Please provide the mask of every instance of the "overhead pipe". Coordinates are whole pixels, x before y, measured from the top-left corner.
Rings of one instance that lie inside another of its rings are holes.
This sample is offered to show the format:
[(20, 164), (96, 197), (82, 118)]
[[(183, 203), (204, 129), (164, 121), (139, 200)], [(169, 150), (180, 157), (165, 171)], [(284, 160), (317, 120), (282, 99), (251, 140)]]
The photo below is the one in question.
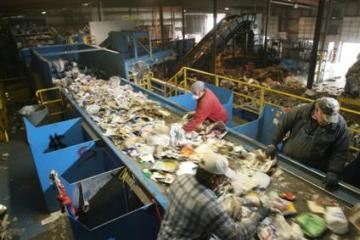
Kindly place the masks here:
[(286, 2), (274, 0), (271, 0), (272, 5), (273, 4), (277, 4), (280, 5), (287, 6), (295, 8), (303, 8), (307, 9), (316, 10), (317, 8), (317, 6), (313, 6), (309, 5), (296, 2)]

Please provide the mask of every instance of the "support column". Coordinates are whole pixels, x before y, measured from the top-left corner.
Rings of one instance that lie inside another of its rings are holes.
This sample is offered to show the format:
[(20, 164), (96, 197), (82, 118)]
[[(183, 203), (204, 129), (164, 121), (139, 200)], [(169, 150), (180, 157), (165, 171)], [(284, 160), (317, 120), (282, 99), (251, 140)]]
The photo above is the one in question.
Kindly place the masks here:
[(163, 0), (160, 0), (160, 22), (161, 38), (161, 45), (163, 49), (165, 46), (165, 35), (164, 26), (163, 11)]
[(103, 11), (102, 0), (98, 0), (97, 8), (98, 12), (98, 17), (99, 21), (103, 21)]
[(213, 73), (216, 73), (216, 52), (217, 48), (216, 43), (216, 37), (217, 31), (216, 33), (217, 16), (217, 0), (213, 0), (213, 26), (214, 30), (213, 39), (213, 43), (212, 60), (212, 69), (211, 69)]
[(182, 7), (182, 42), (183, 40), (182, 47), (182, 53), (184, 56), (185, 52), (185, 10), (183, 6)]
[(264, 51), (266, 51), (267, 50), (268, 40), (267, 41), (268, 33), (268, 28), (270, 16), (271, 8), (271, 0), (267, 0), (266, 15), (265, 19), (265, 23), (264, 38), (265, 38), (264, 41)]
[(321, 36), (322, 18), (324, 10), (326, 0), (320, 0), (319, 3), (317, 13), (317, 14), (314, 37), (313, 42), (313, 46), (310, 59), (309, 66), (309, 71), (307, 84), (307, 88), (310, 89), (312, 88), (314, 80), (314, 77), (317, 60), (317, 54), (320, 37)]
[(320, 63), (319, 63), (316, 71), (317, 71), (316, 83), (318, 83), (320, 80), (320, 74), (324, 57), (324, 51), (326, 47), (325, 46), (326, 37), (328, 29), (328, 24), (329, 22), (332, 9), (332, 0), (328, 0), (327, 10), (326, 13), (326, 17), (324, 27), (322, 32), (324, 33), (320, 35)]

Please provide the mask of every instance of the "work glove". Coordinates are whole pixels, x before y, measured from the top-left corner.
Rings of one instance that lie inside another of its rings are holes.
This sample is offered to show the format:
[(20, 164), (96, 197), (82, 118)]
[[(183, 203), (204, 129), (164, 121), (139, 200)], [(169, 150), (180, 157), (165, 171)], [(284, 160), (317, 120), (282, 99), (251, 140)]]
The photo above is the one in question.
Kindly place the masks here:
[(239, 221), (241, 220), (242, 212), (242, 208), (241, 199), (238, 197), (234, 195), (231, 195), (227, 196), (223, 199), (222, 204), (225, 210), (231, 218), (235, 221)]
[(270, 145), (268, 145), (265, 151), (265, 153), (268, 159), (269, 158), (274, 159), (276, 155), (276, 146), (272, 144)]
[(270, 212), (271, 212), (270, 208), (269, 208), (262, 206), (258, 208), (258, 210), (260, 217), (260, 221), (261, 221), (268, 216), (269, 216)]
[(331, 191), (336, 189), (338, 185), (338, 179), (337, 174), (332, 172), (328, 172), (324, 180), (325, 187), (326, 189)]

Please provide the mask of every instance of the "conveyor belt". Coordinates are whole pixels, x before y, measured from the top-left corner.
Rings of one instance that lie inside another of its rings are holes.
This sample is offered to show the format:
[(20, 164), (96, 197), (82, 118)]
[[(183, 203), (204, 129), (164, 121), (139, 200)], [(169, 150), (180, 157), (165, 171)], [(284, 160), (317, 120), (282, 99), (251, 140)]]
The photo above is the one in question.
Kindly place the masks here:
[[(322, 188), (322, 182), (324, 175), (313, 170), (282, 155), (278, 155), (280, 168), (285, 172), (283, 176), (286, 180), (291, 191), (300, 193), (304, 192), (307, 194), (299, 194), (299, 199), (296, 204), (297, 208), (303, 212), (306, 208), (306, 199), (310, 198), (313, 193), (329, 198), (336, 198), (339, 204), (347, 209), (356, 203), (360, 202), (360, 195), (359, 190), (346, 184), (342, 183), (337, 191), (331, 193)], [(165, 192), (165, 186), (157, 183), (148, 178), (143, 174), (142, 169), (147, 166), (133, 160), (116, 148), (111, 139), (103, 135), (101, 129), (93, 123), (90, 117), (76, 102), (69, 93), (64, 92), (65, 97), (83, 118), (85, 122), (89, 125), (92, 130), (98, 134), (100, 139), (104, 141), (124, 163), (145, 189), (166, 210), (168, 202)], [(163, 106), (178, 116), (185, 114), (186, 110), (177, 104), (172, 102), (168, 99), (141, 88), (123, 79), (122, 82), (131, 84), (136, 91), (140, 91), (148, 95), (150, 99), (160, 102)], [(226, 138), (235, 143), (242, 144), (245, 148), (250, 150), (259, 148), (264, 149), (264, 145), (241, 134), (235, 132), (229, 129)], [(280, 185), (276, 184), (272, 184), (270, 189), (285, 190), (290, 189), (280, 189)], [(354, 237), (357, 231), (353, 229), (349, 234)]]
[(210, 57), (211, 55), (214, 43), (214, 35), (216, 39), (216, 45), (217, 51), (221, 51), (232, 38), (238, 34), (249, 32), (251, 29), (251, 25), (255, 20), (255, 14), (244, 14), (239, 16), (235, 15), (228, 16), (223, 19), (208, 33), (204, 37), (201, 41), (197, 44), (182, 58), (181, 58), (174, 71), (175, 73), (180, 70), (181, 67), (185, 66), (189, 67), (193, 67), (204, 70), (209, 70)]

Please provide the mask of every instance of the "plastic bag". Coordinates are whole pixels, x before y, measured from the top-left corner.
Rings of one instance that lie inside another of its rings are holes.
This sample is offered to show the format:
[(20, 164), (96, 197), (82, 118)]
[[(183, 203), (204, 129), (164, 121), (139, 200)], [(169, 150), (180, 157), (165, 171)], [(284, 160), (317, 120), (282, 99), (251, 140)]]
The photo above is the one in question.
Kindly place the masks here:
[(325, 220), (328, 228), (333, 232), (339, 234), (344, 234), (348, 232), (349, 230), (349, 225), (344, 213), (340, 207), (327, 207), (326, 209), (325, 216)]
[(308, 213), (305, 213), (298, 215), (295, 219), (297, 223), (298, 223), (305, 234), (306, 235), (310, 237), (315, 238), (320, 237), (326, 230), (327, 229), (326, 224), (324, 219), (314, 214)]
[(186, 138), (186, 134), (181, 125), (176, 123), (171, 125), (170, 134), (170, 141), (172, 146), (177, 146), (185, 144), (187, 142)]

